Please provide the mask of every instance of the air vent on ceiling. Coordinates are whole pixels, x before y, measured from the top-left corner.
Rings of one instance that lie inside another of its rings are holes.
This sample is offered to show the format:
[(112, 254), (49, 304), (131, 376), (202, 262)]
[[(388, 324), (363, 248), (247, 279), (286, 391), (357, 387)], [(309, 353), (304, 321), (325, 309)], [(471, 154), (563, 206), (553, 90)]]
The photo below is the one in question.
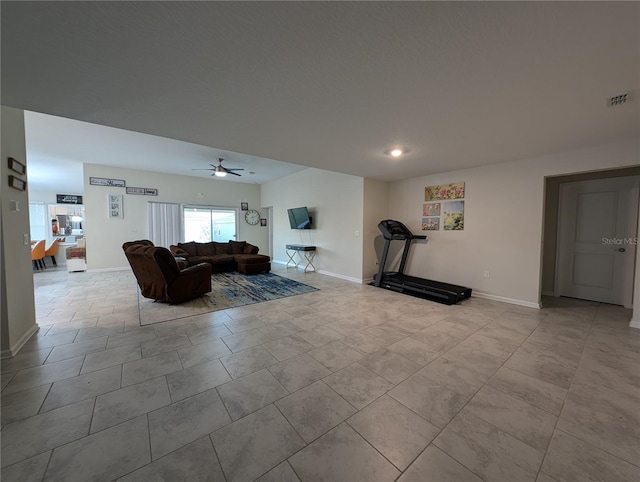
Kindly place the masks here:
[(607, 103), (610, 107), (624, 104), (632, 100), (631, 92), (627, 92), (625, 93), (620, 94), (610, 97), (607, 98)]

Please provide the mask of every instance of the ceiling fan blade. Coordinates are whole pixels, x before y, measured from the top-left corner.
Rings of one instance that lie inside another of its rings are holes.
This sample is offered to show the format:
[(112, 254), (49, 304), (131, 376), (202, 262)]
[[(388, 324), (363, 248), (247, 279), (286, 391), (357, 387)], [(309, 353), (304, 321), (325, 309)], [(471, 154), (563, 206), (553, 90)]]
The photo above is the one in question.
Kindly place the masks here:
[(224, 169), (228, 172), (233, 171), (241, 171), (245, 169), (243, 168), (232, 168), (230, 169), (226, 168)]
[(233, 175), (241, 177), (241, 175), (234, 172), (232, 172), (229, 170), (227, 170), (227, 173)]
[(192, 169), (190, 170), (194, 170), (199, 171), (197, 170), (204, 171), (212, 171), (212, 169)]

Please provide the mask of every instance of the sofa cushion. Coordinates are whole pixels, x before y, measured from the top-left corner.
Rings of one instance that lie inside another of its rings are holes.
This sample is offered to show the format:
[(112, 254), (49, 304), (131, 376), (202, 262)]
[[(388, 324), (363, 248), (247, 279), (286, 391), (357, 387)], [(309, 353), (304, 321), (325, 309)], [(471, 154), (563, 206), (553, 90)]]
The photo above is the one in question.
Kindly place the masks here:
[(193, 242), (183, 243), (178, 243), (178, 248), (180, 248), (184, 250), (190, 256), (195, 256), (198, 254), (197, 251), (197, 245), (200, 243)]
[(247, 243), (246, 241), (235, 241), (229, 240), (229, 244), (231, 248), (231, 253), (234, 254), (242, 254)]
[(231, 247), (228, 243), (215, 243), (216, 245), (216, 254), (232, 254)]
[(249, 264), (270, 263), (270, 257), (265, 255), (255, 254), (240, 254), (238, 255), (234, 255), (235, 261), (238, 263)]
[(202, 258), (204, 259), (213, 266), (216, 265), (230, 264), (234, 264), (235, 260), (233, 256), (231, 255), (216, 255), (214, 256), (210, 257), (206, 257)]
[(259, 252), (259, 248), (256, 246), (247, 243), (243, 251), (243, 254), (256, 254)]
[(209, 242), (207, 243), (198, 243), (197, 246), (197, 255), (200, 256), (209, 256), (216, 255), (216, 244), (219, 244), (214, 242)]

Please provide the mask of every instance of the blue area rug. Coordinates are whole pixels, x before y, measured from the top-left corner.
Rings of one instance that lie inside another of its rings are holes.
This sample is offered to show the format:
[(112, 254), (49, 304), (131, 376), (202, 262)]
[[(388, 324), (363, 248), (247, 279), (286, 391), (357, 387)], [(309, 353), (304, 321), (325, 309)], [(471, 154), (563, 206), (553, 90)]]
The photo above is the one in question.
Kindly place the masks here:
[(140, 325), (146, 325), (153, 324), (220, 310), (257, 303), (317, 291), (317, 288), (271, 273), (248, 275), (233, 272), (231, 273), (217, 273), (212, 275), (212, 291), (202, 297), (179, 304), (172, 304), (150, 300), (139, 295), (139, 309)]

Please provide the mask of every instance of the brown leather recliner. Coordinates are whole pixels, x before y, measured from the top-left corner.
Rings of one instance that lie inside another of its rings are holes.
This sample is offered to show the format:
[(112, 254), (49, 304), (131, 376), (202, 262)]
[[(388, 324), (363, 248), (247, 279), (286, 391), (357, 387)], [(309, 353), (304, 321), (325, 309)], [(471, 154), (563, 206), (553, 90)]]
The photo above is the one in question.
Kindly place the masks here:
[(180, 303), (200, 296), (211, 291), (211, 266), (207, 263), (199, 264), (180, 270), (173, 255), (167, 248), (154, 246), (152, 242), (147, 240), (123, 243), (124, 253), (132, 269), (144, 297), (174, 303)]

